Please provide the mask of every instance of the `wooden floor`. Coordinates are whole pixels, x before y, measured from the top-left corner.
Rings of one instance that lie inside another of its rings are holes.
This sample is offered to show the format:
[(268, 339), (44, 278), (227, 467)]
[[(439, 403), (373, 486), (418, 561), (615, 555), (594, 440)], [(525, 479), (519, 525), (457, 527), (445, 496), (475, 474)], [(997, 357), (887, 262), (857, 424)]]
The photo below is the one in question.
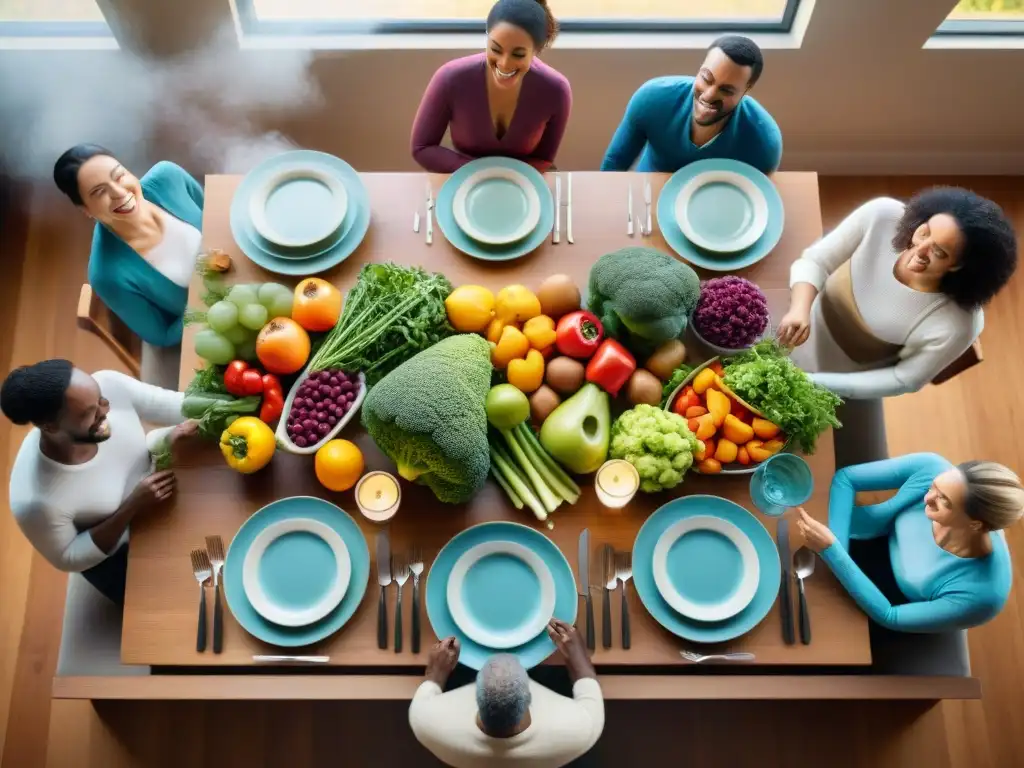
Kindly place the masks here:
[[(411, 740), (402, 705), (325, 703), (113, 704), (94, 709), (86, 701), (50, 703), (49, 688), (58, 648), (65, 579), (32, 552), (6, 510), (1, 510), (0, 527), (0, 768), (115, 768), (119, 766), (259, 767), (266, 766), (429, 766), (437, 764)], [(787, 767), (801, 765), (955, 768), (1010, 768), (1024, 765), (1024, 729), (1019, 721), (1024, 694), (1024, 527), (1009, 533), (1016, 567), (1014, 592), (1002, 615), (970, 635), (972, 665), (985, 686), (981, 702), (947, 703), (930, 709), (911, 704), (855, 703), (611, 703), (604, 736), (590, 764), (617, 767), (637, 764), (638, 754), (646, 765)], [(88, 370), (116, 365), (99, 344), (74, 327), (76, 296), (85, 275), (89, 227), (60, 200), (33, 198), (30, 217), (18, 214), (16, 204), (27, 202), (17, 191), (0, 201), (0, 261), (5, 269), (0, 285), (0, 318), (12, 333), (0, 334), (1, 370), (47, 357), (67, 356)], [(888, 401), (886, 411), (891, 453), (933, 449), (955, 462), (975, 458), (993, 459), (1024, 470), (1024, 441), (1013, 428), (1023, 423), (1024, 278), (1018, 276), (986, 312), (985, 363), (941, 387)], [(879, 195), (905, 196), (937, 179), (893, 178), (824, 178), (821, 187), (826, 229), (864, 199)], [(1003, 204), (1024, 236), (1024, 186), (1019, 179), (943, 180), (969, 186)], [(0, 463), (5, 479), (23, 433), (0, 419)]]

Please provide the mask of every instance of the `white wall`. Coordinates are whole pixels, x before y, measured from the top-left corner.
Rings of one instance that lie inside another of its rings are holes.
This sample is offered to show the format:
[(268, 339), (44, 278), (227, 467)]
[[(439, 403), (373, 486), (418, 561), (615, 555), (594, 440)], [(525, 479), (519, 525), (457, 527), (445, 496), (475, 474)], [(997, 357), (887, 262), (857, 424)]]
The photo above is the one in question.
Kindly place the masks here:
[[(1024, 173), (1024, 50), (923, 50), (922, 46), (952, 5), (952, 0), (818, 0), (799, 50), (766, 50), (766, 72), (753, 93), (779, 121), (785, 140), (783, 167), (833, 173)], [(409, 128), (422, 90), (435, 69), (458, 51), (320, 51), (311, 57), (312, 72), (325, 97), (323, 106), (254, 118), (254, 128), (284, 130), (300, 144), (341, 155), (363, 170), (404, 170), (413, 168), (408, 149)], [(646, 79), (663, 74), (696, 72), (703, 51), (561, 50), (556, 46), (545, 59), (569, 77), (574, 91), (574, 110), (557, 164), (564, 169), (595, 169), (632, 91)], [(7, 52), (0, 53), (0, 83), (11, 70), (42, 93), (53, 80), (39, 74), (56, 67), (85, 81), (98, 100), (119, 88), (117, 77), (88, 79), (84, 74), (127, 59), (127, 54), (104, 52)], [(151, 47), (173, 48), (199, 36), (185, 6), (200, 2), (207, 13), (213, 0), (178, 0), (179, 18), (190, 18), (191, 28), (180, 27), (165, 15), (140, 32), (145, 20), (133, 17), (133, 26)], [(187, 163), (193, 136), (179, 130), (156, 138), (145, 148), (146, 160), (166, 155)], [(259, 62), (295, 63), (295, 52), (239, 51), (223, 46), (224, 61)], [(0, 132), (33, 130), (33, 110), (27, 109), (12, 115), (6, 110)], [(104, 128), (114, 142), (132, 128), (112, 116)], [(76, 138), (108, 140), (95, 135)]]

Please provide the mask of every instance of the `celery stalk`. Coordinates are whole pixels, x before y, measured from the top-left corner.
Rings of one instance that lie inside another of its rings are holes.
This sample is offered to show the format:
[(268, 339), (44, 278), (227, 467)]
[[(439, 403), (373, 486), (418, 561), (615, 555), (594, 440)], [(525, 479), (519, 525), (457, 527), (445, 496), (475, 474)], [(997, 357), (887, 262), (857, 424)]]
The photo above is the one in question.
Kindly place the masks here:
[(535, 468), (542, 478), (554, 492), (570, 504), (574, 504), (579, 499), (579, 494), (575, 493), (556, 476), (545, 463), (539, 454), (537, 448), (543, 451), (542, 447), (536, 446), (517, 428), (513, 433), (516, 439)]
[(546, 510), (527, 483), (525, 483), (510, 463), (497, 452), (493, 443), (490, 452), (492, 462), (497, 465), (498, 469), (503, 475), (511, 487), (515, 489), (523, 501), (534, 513), (538, 520), (546, 520), (548, 515)]
[(528, 443), (534, 447), (538, 456), (551, 473), (578, 499), (581, 494), (581, 490), (570, 475), (561, 467), (547, 451), (529, 426), (524, 422), (517, 428)]

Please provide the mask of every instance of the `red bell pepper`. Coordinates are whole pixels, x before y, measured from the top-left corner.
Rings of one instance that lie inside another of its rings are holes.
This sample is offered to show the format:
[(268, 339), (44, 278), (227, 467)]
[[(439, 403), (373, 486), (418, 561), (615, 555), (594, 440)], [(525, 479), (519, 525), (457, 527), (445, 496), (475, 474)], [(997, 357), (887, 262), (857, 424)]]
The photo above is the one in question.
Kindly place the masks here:
[(263, 374), (257, 369), (250, 366), (247, 362), (240, 360), (234, 360), (226, 367), (224, 378), (225, 388), (229, 393), (238, 397), (244, 397), (262, 394), (264, 389), (262, 378)]
[(559, 320), (556, 329), (556, 340), (555, 344), (561, 354), (576, 358), (586, 359), (591, 357), (599, 346), (603, 337), (603, 328), (601, 322), (593, 313), (583, 310), (579, 310), (564, 316)]
[(271, 425), (279, 420), (283, 412), (285, 398), (279, 380), (273, 374), (265, 374), (262, 378), (263, 399), (259, 415), (260, 420)]
[(613, 396), (617, 395), (621, 388), (625, 384), (636, 368), (636, 362), (632, 354), (619, 343), (612, 339), (605, 339), (587, 365), (585, 373), (586, 380), (596, 384)]

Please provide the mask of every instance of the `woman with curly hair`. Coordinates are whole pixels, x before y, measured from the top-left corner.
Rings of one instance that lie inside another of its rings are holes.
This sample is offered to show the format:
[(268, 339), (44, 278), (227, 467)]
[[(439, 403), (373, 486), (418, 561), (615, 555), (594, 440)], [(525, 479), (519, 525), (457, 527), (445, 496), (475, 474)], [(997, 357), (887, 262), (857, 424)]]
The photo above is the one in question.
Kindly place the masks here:
[(917, 391), (937, 376), (971, 346), (983, 329), (983, 307), (1008, 281), (1017, 266), (1016, 239), (1011, 223), (997, 204), (963, 188), (937, 187), (920, 192), (906, 204), (890, 198), (875, 199), (861, 206), (830, 233), (805, 251), (791, 268), (791, 304), (778, 329), (779, 341), (794, 348), (792, 359), (818, 383), (849, 399), (874, 399)]

